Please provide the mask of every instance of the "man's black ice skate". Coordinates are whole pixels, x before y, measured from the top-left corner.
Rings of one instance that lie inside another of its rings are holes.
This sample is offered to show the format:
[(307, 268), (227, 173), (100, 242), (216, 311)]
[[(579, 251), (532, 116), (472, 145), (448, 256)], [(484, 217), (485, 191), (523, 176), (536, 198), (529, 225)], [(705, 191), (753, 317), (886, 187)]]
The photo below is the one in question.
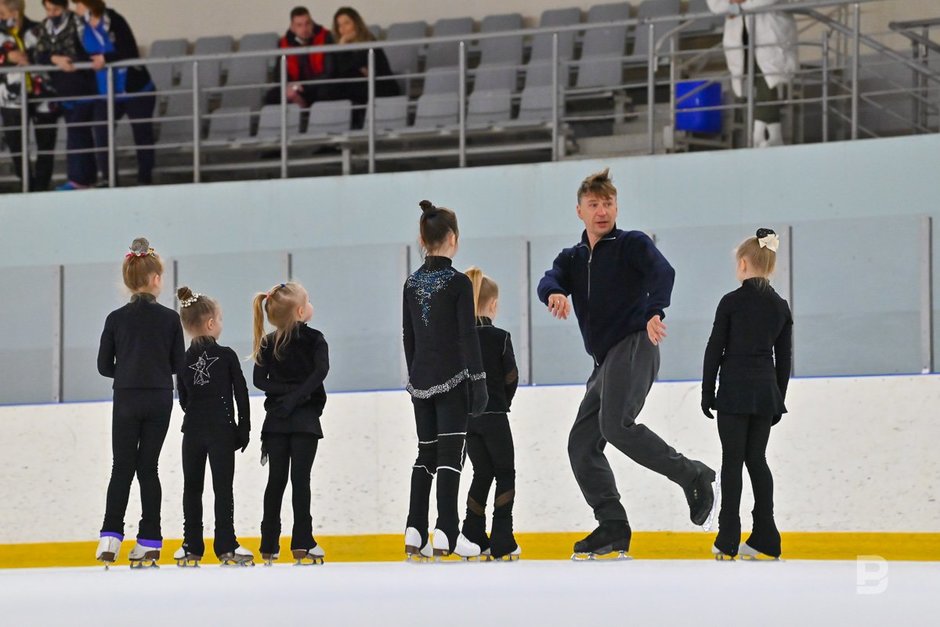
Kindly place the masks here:
[(251, 567), (255, 566), (254, 555), (251, 551), (239, 545), (234, 551), (225, 553), (219, 556), (220, 565), (224, 567)]
[(692, 461), (698, 470), (698, 475), (691, 485), (684, 489), (690, 511), (690, 518), (694, 525), (700, 526), (706, 531), (710, 530), (715, 517), (716, 509), (720, 502), (720, 484), (716, 472), (700, 461)]
[(261, 550), (261, 556), (264, 566), (271, 567), (279, 558), (279, 552), (274, 552), (272, 553)]
[(717, 545), (712, 545), (711, 551), (716, 561), (734, 561), (735, 558), (735, 554), (728, 553), (719, 548)]
[(602, 521), (597, 529), (582, 540), (575, 543), (574, 552), (571, 559), (575, 561), (587, 561), (616, 553), (615, 559), (625, 560), (631, 559), (628, 554), (632, 533), (628, 523), (624, 521)]

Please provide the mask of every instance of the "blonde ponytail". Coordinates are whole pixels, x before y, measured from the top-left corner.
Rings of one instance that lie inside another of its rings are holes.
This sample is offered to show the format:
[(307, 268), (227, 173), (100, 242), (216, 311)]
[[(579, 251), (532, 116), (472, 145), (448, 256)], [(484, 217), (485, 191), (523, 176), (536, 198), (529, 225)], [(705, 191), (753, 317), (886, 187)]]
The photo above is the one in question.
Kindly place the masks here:
[(475, 266), (468, 268), (465, 272), (466, 276), (470, 279), (472, 286), (473, 293), (474, 313), (475, 317), (480, 317), (480, 308), (481, 310), (480, 295), (481, 289), (484, 277), (482, 270)]
[(263, 340), (265, 336), (263, 303), (267, 297), (267, 293), (257, 293), (253, 300), (253, 345), (251, 357), (255, 363), (260, 364), (260, 356)]

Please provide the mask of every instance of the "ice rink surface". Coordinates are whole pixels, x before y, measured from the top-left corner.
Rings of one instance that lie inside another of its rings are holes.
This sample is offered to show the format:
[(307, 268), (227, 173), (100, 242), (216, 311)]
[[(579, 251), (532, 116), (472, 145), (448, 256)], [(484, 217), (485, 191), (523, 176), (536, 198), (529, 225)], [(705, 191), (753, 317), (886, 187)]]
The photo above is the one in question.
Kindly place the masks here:
[(50, 625), (318, 625), (433, 626), (674, 625), (685, 627), (745, 625), (853, 625), (936, 625), (940, 578), (940, 563), (888, 562), (787, 561), (771, 563), (645, 560), (583, 563), (525, 560), (514, 563), (327, 563), (323, 566), (297, 567), (285, 564), (272, 567), (228, 568), (207, 565), (195, 570), (167, 566), (135, 572), (126, 567), (55, 569), (12, 569), (0, 571), (0, 624), (9, 626)]

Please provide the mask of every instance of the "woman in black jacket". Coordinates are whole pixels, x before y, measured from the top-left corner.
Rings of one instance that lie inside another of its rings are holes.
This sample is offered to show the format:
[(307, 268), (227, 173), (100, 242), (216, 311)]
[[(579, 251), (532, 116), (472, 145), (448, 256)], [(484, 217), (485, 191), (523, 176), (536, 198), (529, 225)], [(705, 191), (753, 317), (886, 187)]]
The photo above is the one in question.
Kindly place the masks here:
[[(724, 296), (718, 306), (712, 332), (705, 352), (703, 372), (702, 410), (707, 417), (712, 418), (711, 408), (718, 410), (718, 426), (722, 447), (721, 483), (723, 488), (719, 518), (719, 532), (712, 550), (717, 559), (733, 558), (737, 553), (747, 558), (771, 557), (778, 558), (781, 552), (780, 536), (773, 517), (773, 480), (765, 455), (771, 428), (787, 410), (784, 403), (792, 362), (792, 318), (787, 302), (774, 291), (768, 280), (774, 270), (779, 239), (771, 229), (759, 229), (754, 237), (746, 239), (737, 249), (737, 275), (742, 284), (740, 288)], [(742, 468), (745, 464), (750, 474), (754, 496), (753, 530), (746, 542), (740, 544), (741, 528), (739, 513), (742, 484)], [(720, 387), (715, 395), (715, 383), (720, 369)]]
[[(353, 114), (353, 126), (357, 128), (362, 126), (365, 114), (365, 106), (368, 102), (368, 49), (333, 53), (333, 79), (347, 79), (349, 82), (333, 83), (331, 90), (331, 99), (338, 100), (349, 99), (355, 107)], [(340, 44), (362, 43), (375, 41), (375, 37), (367, 27), (358, 11), (349, 7), (340, 7), (333, 16), (333, 36), (335, 41)], [(375, 97), (387, 97), (400, 95), (400, 89), (396, 79), (392, 78), (393, 73), (386, 55), (382, 49), (374, 48), (375, 86)]]
[[(452, 267), (452, 257), (456, 254), (459, 232), (455, 212), (436, 207), (428, 201), (421, 201), (420, 242), (426, 253), (425, 263), (406, 280), (403, 296), (403, 342), (409, 378), (406, 388), (412, 397), (418, 438), (418, 455), (412, 470), (410, 504), (405, 537), (405, 551), (408, 559), (434, 557), (455, 554), (465, 558), (480, 556), (482, 548), (459, 533), (457, 501), (469, 415), (477, 416), (485, 410), (488, 398), (474, 316), (474, 296), (470, 280)], [(428, 514), (430, 491), (435, 474), (437, 478), (437, 502), (438, 516), (432, 544), (428, 534)]]
[[(292, 554), (298, 564), (324, 563), (325, 554), (314, 538), (312, 528), (310, 479), (319, 441), (323, 436), (320, 420), (326, 401), (324, 382), (329, 370), (328, 346), (321, 332), (306, 326), (314, 314), (307, 291), (297, 282), (277, 284), (268, 293), (259, 293), (253, 301), (254, 321), (254, 386), (265, 392), (266, 417), (262, 427), (262, 464), (269, 462), (269, 475), (264, 497), (264, 514), (261, 531), (261, 555), (268, 566), (279, 558), (280, 518), (281, 502), (289, 478), (292, 486), (293, 526), (291, 545)], [(276, 331), (264, 335), (264, 316)]]

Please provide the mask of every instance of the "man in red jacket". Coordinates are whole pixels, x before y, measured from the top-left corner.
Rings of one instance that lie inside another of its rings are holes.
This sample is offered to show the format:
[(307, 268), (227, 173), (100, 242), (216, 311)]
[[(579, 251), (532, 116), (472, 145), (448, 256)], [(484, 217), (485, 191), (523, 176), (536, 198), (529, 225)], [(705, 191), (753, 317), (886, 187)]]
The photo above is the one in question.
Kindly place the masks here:
[[(318, 81), (330, 78), (332, 74), (331, 55), (319, 52), (286, 56), (287, 70), (286, 101), (305, 108), (313, 104), (328, 87), (322, 84), (310, 84), (310, 81)], [(285, 49), (333, 44), (333, 38), (329, 29), (315, 23), (306, 7), (296, 7), (291, 12), (291, 26), (279, 43), (280, 48)], [(267, 102), (274, 104), (279, 103), (281, 96), (279, 87), (269, 91)], [(275, 76), (280, 76), (280, 66)]]

